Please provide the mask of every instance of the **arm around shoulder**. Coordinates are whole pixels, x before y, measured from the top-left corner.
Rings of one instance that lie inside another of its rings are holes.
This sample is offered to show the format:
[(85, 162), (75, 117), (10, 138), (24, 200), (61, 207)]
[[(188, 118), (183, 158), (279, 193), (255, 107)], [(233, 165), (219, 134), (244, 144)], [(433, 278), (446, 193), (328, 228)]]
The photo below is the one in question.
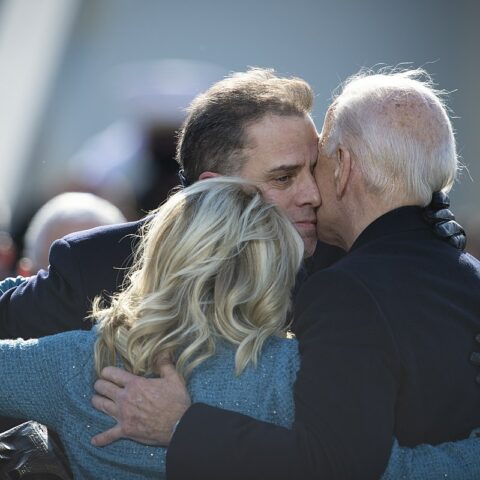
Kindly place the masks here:
[(96, 228), (72, 234), (54, 242), (50, 250), (50, 266), (48, 271), (41, 270), (38, 274), (31, 277), (23, 284), (9, 291), (0, 298), (0, 338), (12, 338), (21, 337), (26, 338), (44, 336), (67, 330), (91, 328), (91, 322), (84, 319), (89, 313), (92, 300), (98, 295), (103, 293), (112, 294), (122, 282), (130, 262), (137, 232), (142, 224), (141, 221)]
[(62, 239), (52, 245), (50, 257), (51, 265), (48, 271), (41, 270), (35, 275), (27, 279), (15, 288), (8, 291), (0, 297), (0, 338), (28, 338), (45, 336), (67, 330), (89, 328), (90, 325), (83, 321), (85, 310), (82, 299), (84, 295), (78, 267), (72, 257), (69, 243)]
[(401, 478), (407, 478), (411, 480), (435, 480), (439, 478), (447, 478), (451, 480), (468, 480), (480, 478), (480, 437), (473, 437), (455, 442), (449, 442), (434, 446), (428, 445), (420, 445), (414, 448), (400, 447), (395, 439), (390, 460), (381, 480), (395, 480)]
[(290, 430), (255, 420), (249, 417), (200, 404), (192, 405), (181, 420), (167, 453), (167, 470), (169, 477), (174, 480), (194, 476), (213, 479), (228, 478), (274, 479), (281, 480), (325, 478), (342, 479), (379, 478), (386, 467), (392, 446), (395, 402), (399, 365), (392, 339), (375, 302), (363, 285), (348, 276), (325, 271), (317, 274), (305, 284), (299, 300), (303, 302), (295, 325), (300, 348), (301, 365), (295, 386), (295, 422)]

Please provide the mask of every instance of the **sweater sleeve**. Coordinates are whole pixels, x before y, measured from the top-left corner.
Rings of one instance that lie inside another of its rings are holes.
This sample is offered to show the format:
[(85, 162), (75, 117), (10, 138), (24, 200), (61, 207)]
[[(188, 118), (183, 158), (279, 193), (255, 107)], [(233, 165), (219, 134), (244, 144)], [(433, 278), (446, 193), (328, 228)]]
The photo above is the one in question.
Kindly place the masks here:
[(76, 345), (82, 332), (70, 332), (39, 339), (25, 340), (21, 339), (0, 341), (0, 374), (1, 378), (0, 399), (0, 414), (6, 416), (33, 419), (45, 424), (55, 429), (62, 419), (62, 411), (61, 406), (65, 396), (65, 386), (70, 379), (81, 373), (84, 361), (80, 357)]
[(0, 295), (4, 293), (11, 288), (18, 286), (25, 282), (26, 278), (22, 276), (19, 276), (15, 277), (10, 277), (0, 281)]
[(451, 480), (469, 480), (475, 478), (480, 478), (480, 438), (471, 437), (471, 438), (459, 441), (444, 443), (436, 446), (426, 445), (420, 445), (414, 448), (400, 447), (395, 439), (387, 468), (383, 475), (381, 480), (394, 480), (405, 478), (412, 480), (434, 480), (440, 478), (447, 478)]

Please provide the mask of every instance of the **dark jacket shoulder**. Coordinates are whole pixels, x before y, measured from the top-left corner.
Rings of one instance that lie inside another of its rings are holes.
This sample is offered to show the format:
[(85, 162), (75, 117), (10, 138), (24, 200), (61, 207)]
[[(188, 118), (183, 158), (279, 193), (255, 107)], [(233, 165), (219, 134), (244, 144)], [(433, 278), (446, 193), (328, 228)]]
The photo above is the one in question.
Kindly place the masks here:
[(0, 338), (13, 338), (20, 337), (27, 338), (44, 336), (67, 330), (91, 328), (91, 322), (85, 319), (90, 310), (92, 299), (101, 294), (108, 296), (120, 287), (130, 264), (138, 233), (143, 221), (94, 228), (71, 234), (53, 243), (50, 252), (50, 266), (47, 271), (41, 270), (17, 288), (10, 290), (0, 297)]

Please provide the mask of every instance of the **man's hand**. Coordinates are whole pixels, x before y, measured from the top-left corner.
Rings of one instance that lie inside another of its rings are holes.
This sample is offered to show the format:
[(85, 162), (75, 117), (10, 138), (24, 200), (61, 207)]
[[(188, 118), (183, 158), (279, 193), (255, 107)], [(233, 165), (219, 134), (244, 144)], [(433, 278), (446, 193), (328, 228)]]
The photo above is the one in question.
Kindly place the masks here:
[(174, 366), (170, 363), (163, 363), (158, 366), (159, 378), (153, 378), (149, 379), (137, 376), (115, 367), (107, 367), (102, 370), (101, 377), (95, 382), (94, 387), (97, 393), (92, 399), (92, 403), (95, 408), (109, 415), (117, 420), (116, 426), (92, 438), (92, 444), (96, 446), (104, 446), (121, 438), (126, 438), (150, 445), (169, 445), (175, 426), (190, 405), (191, 401), (182, 377), (177, 373)]

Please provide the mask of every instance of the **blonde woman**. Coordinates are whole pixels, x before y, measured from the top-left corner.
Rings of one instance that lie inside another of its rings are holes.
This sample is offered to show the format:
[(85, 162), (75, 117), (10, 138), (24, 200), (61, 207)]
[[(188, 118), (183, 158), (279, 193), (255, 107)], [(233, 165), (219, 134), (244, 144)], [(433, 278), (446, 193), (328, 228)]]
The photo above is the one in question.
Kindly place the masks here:
[(156, 375), (156, 359), (168, 354), (175, 358), (177, 369), (183, 373), (194, 399), (254, 415), (259, 418), (287, 426), (293, 421), (293, 402), (291, 388), (298, 365), (295, 343), (284, 340), (286, 315), (290, 304), (289, 294), (303, 255), (303, 243), (291, 224), (275, 207), (263, 201), (255, 188), (235, 180), (214, 179), (198, 183), (174, 195), (160, 208), (146, 225), (142, 241), (124, 291), (114, 297), (110, 308), (102, 309), (97, 301), (93, 312), (99, 323), (91, 332), (69, 332), (37, 340), (0, 342), (0, 368), (2, 379), (0, 394), (0, 413), (38, 420), (57, 431), (64, 444), (75, 478), (159, 478), (159, 474), (165, 474), (164, 450), (124, 440), (102, 449), (90, 445), (91, 436), (112, 426), (112, 420), (106, 415), (96, 412), (90, 403), (96, 374), (106, 365), (120, 365), (137, 374)]
[[(286, 328), (285, 320), (290, 304), (290, 295), (303, 254), (303, 243), (291, 224), (274, 206), (264, 202), (255, 187), (225, 177), (199, 182), (171, 197), (147, 222), (125, 289), (114, 297), (109, 308), (102, 308), (99, 301), (95, 301), (93, 314), (99, 323), (91, 332), (75, 331), (35, 340), (0, 341), (0, 369), (2, 381), (0, 392), (0, 413), (37, 420), (58, 431), (66, 450), (75, 479), (93, 478), (140, 479), (165, 477), (165, 449), (147, 446), (128, 440), (121, 440), (103, 448), (95, 448), (90, 441), (92, 436), (113, 426), (114, 421), (108, 416), (95, 410), (90, 404), (96, 375), (106, 365), (119, 365), (136, 374), (155, 375), (157, 361), (166, 356), (173, 358), (177, 369), (184, 375), (193, 401), (199, 401), (250, 415), (259, 419), (288, 427), (292, 424), (294, 416), (292, 389), (299, 363), (296, 341), (285, 338)], [(449, 460), (441, 449), (419, 453), (416, 457), (408, 450), (395, 446), (386, 476), (415, 471), (415, 458), (432, 458), (441, 469)]]

